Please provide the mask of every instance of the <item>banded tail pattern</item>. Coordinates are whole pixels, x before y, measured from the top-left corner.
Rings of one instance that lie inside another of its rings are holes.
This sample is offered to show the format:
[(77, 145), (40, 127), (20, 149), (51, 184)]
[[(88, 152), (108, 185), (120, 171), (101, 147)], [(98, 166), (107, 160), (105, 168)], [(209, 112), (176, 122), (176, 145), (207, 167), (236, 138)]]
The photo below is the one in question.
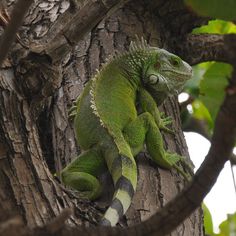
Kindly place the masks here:
[(101, 221), (100, 220), (100, 225), (109, 226), (115, 226), (118, 222), (121, 217), (125, 214), (131, 203), (137, 184), (137, 169), (136, 164), (134, 158), (127, 157), (122, 155), (119, 155), (114, 158), (112, 162), (107, 163), (109, 169), (112, 176), (115, 187), (115, 192), (113, 196), (113, 199), (111, 204), (105, 213)]

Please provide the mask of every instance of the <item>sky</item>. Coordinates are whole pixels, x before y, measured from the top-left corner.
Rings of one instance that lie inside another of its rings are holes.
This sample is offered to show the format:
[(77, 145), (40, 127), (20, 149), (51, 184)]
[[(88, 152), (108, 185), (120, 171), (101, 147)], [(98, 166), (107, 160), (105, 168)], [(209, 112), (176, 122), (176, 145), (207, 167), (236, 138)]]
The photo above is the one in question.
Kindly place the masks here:
[[(217, 233), (219, 224), (227, 218), (227, 214), (231, 214), (236, 212), (236, 193), (234, 187), (232, 173), (229, 162), (227, 162), (224, 167), (219, 176), (216, 183), (206, 197), (205, 196), (204, 202), (212, 214), (213, 222), (215, 233)], [(195, 166), (195, 172), (201, 164), (205, 157), (208, 152), (210, 145), (209, 141), (202, 136), (196, 133), (190, 132), (186, 132), (184, 133), (188, 147), (190, 156)], [(236, 169), (234, 166), (234, 174), (236, 178)], [(236, 149), (234, 151), (236, 154)]]

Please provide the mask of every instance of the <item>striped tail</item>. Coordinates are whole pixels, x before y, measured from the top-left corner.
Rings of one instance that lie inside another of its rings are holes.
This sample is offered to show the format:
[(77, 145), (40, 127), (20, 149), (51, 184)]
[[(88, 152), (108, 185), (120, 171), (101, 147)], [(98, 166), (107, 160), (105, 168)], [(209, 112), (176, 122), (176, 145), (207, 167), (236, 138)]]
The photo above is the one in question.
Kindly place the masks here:
[(108, 167), (112, 176), (115, 187), (115, 191), (112, 202), (110, 206), (105, 213), (99, 225), (110, 226), (115, 226), (118, 222), (121, 217), (125, 214), (131, 204), (132, 199), (137, 185), (137, 169), (136, 164), (134, 158), (126, 157), (127, 156), (117, 155), (113, 160), (108, 162)]

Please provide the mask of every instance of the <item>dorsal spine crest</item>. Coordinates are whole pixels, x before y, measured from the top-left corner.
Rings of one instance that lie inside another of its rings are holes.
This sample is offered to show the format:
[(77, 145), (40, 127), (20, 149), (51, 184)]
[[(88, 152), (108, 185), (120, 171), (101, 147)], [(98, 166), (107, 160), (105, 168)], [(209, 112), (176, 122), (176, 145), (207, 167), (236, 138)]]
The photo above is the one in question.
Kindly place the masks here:
[[(91, 99), (91, 104), (90, 106), (93, 112), (99, 119), (101, 126), (107, 129), (110, 134), (114, 139), (117, 138), (113, 135), (113, 131), (106, 125), (102, 119), (97, 106), (96, 103), (96, 86), (102, 75), (102, 73), (110, 63), (115, 61), (119, 64), (121, 61), (121, 69), (124, 65), (124, 69), (126, 66), (131, 72), (131, 74), (136, 75), (134, 74), (139, 75), (142, 68), (145, 62), (147, 62), (151, 52), (151, 48), (143, 38), (139, 39), (137, 37), (136, 42), (132, 41), (129, 48), (128, 52), (122, 53), (113, 57), (110, 57), (102, 66), (101, 70), (97, 72), (95, 76), (93, 77), (90, 91)], [(117, 147), (119, 151), (120, 151), (119, 147)], [(130, 82), (133, 84), (133, 81)]]

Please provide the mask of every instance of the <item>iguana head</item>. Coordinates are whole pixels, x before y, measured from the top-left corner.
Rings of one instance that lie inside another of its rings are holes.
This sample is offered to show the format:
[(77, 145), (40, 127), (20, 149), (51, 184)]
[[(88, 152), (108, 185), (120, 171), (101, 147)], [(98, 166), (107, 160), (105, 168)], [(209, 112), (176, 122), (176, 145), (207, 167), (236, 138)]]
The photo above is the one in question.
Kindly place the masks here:
[(123, 67), (129, 75), (138, 78), (135, 80), (140, 80), (143, 85), (151, 94), (154, 98), (158, 104), (162, 103), (165, 98), (170, 95), (174, 95), (179, 93), (183, 88), (184, 84), (192, 77), (192, 69), (190, 65), (189, 65), (179, 57), (163, 49), (158, 48), (149, 46), (145, 40), (142, 37), (140, 41), (138, 38), (136, 42), (131, 42), (129, 50), (129, 56), (123, 64), (125, 64)]
[(150, 46), (146, 62), (145, 61), (143, 65), (142, 76), (142, 81), (144, 86), (148, 90), (158, 103), (160, 103), (169, 95), (173, 95), (177, 94), (182, 90), (184, 85), (192, 76), (192, 69), (190, 65), (189, 65), (179, 57), (166, 51), (167, 50), (151, 47)]

